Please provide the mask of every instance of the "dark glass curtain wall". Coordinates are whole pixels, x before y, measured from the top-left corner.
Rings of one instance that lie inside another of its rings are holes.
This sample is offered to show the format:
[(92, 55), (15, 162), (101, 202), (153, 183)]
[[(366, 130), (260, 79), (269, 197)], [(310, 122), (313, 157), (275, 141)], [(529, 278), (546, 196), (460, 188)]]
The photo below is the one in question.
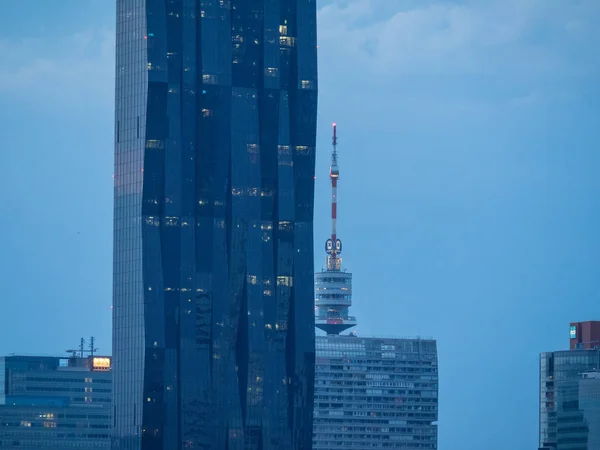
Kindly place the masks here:
[(117, 0), (114, 259), (114, 335), (115, 449), (307, 450), (311, 448), (314, 367), (313, 255), (313, 206), (317, 95), (316, 0)]

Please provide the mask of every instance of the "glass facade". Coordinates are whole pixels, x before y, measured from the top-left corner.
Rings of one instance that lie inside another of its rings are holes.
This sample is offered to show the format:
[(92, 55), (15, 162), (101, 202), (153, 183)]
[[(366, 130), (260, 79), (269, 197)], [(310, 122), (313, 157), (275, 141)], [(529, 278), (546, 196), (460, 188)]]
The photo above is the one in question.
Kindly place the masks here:
[(438, 371), (436, 342), (432, 340), (368, 338), (349, 336), (328, 335), (316, 337), (316, 363), (313, 450), (351, 449), (360, 450), (375, 449), (437, 449), (438, 387)]
[(600, 450), (600, 379), (597, 371), (600, 367), (600, 350), (577, 350), (542, 353), (540, 359), (540, 449), (573, 450)]
[(0, 358), (0, 449), (36, 449), (41, 450), (74, 449), (111, 449), (112, 404), (112, 385), (110, 363), (99, 368), (94, 367), (94, 358), (71, 358), (67, 360), (54, 357), (31, 357), (16, 356)]
[(316, 0), (117, 0), (115, 156), (113, 351), (114, 359), (115, 449), (301, 450), (311, 447), (314, 364), (313, 269), (313, 210), (317, 91)]

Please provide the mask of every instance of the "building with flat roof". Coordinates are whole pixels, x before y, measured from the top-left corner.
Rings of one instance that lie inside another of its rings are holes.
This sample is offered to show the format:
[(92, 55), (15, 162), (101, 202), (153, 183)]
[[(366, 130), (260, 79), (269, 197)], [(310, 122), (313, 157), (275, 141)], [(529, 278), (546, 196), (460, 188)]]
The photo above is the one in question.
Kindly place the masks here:
[(592, 349), (600, 347), (600, 321), (587, 321), (585, 322), (572, 322), (570, 325), (570, 350), (579, 349)]
[(438, 371), (436, 341), (427, 339), (402, 339), (331, 335), (316, 337), (315, 394), (313, 450), (352, 449), (363, 450), (380, 448), (399, 449), (437, 449), (438, 387)]
[(75, 449), (110, 449), (111, 443), (112, 408), (111, 358), (98, 356), (82, 357), (8, 356), (0, 358), (0, 449), (37, 449), (38, 450)]
[[(600, 349), (597, 345), (591, 346), (591, 329), (583, 333), (582, 345), (570, 350), (547, 352), (540, 354), (540, 381), (539, 446), (540, 450), (600, 450), (600, 373)], [(591, 324), (595, 322), (570, 324), (570, 341), (578, 339), (579, 333), (585, 327), (580, 327), (581, 324)], [(576, 332), (572, 332), (575, 324)]]

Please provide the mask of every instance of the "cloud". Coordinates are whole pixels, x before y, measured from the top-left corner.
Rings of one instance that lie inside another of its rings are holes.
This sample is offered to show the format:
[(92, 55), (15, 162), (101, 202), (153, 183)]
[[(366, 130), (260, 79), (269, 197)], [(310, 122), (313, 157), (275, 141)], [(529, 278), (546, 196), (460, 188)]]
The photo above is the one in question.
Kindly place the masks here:
[(580, 99), (587, 86), (594, 86), (600, 76), (600, 55), (595, 48), (600, 40), (600, 3), (596, 0), (454, 0), (331, 0), (321, 5), (318, 12), (320, 97), (322, 113), (354, 121), (353, 114), (337, 111), (340, 100), (351, 96), (360, 106), (360, 124), (375, 129), (388, 128), (399, 122), (414, 125), (433, 123), (458, 126), (467, 118), (476, 120), (494, 116), (494, 120), (518, 110), (527, 113), (540, 108), (559, 108)]
[[(329, 59), (341, 54), (356, 67), (377, 74), (433, 74), (535, 76), (552, 73), (577, 73), (584, 65), (587, 70), (593, 65), (598, 69), (598, 57), (585, 58), (571, 49), (580, 45), (594, 46), (594, 38), (600, 38), (597, 23), (600, 16), (600, 3), (595, 0), (580, 0), (576, 2), (529, 0), (496, 0), (452, 2), (436, 2), (388, 1), (382, 11), (383, 0), (338, 0), (319, 9), (320, 49)], [(395, 10), (390, 10), (390, 4), (395, 5)]]
[(109, 29), (95, 29), (76, 33), (71, 36), (41, 39), (23, 39), (18, 41), (0, 40), (0, 52), (3, 56), (0, 66), (0, 95), (32, 102), (52, 102), (60, 100), (61, 105), (88, 104), (95, 102), (107, 103), (112, 101), (114, 94), (114, 31)]

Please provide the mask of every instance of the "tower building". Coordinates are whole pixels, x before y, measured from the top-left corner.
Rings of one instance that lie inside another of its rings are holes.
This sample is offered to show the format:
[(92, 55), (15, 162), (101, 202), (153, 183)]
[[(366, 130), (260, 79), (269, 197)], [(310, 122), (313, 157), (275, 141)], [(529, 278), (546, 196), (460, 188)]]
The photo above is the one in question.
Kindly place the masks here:
[(327, 239), (325, 247), (326, 253), (326, 269), (315, 274), (315, 304), (317, 313), (315, 319), (316, 327), (331, 335), (336, 335), (356, 325), (356, 319), (349, 315), (349, 308), (352, 303), (352, 274), (342, 270), (342, 241), (338, 238), (336, 225), (337, 219), (337, 185), (340, 173), (338, 165), (337, 142), (337, 125), (333, 123), (333, 147), (330, 171), (330, 175), (332, 193), (331, 202), (331, 237)]
[(113, 353), (115, 425), (114, 448), (121, 450), (308, 450), (311, 446), (314, 371), (313, 240), (313, 210), (317, 99), (316, 0), (152, 0), (117, 0), (114, 228)]
[(331, 215), (332, 227), (331, 235), (326, 242), (326, 268), (315, 274), (315, 326), (327, 334), (316, 336), (315, 392), (313, 442), (313, 450), (337, 450), (342, 449), (365, 450), (386, 448), (410, 450), (437, 449), (438, 385), (437, 348), (434, 339), (406, 339), (357, 336), (355, 332), (346, 335), (340, 334), (358, 323), (348, 312), (352, 302), (352, 275), (343, 269), (341, 256), (342, 244), (337, 235), (337, 191), (339, 176), (337, 141), (337, 125), (333, 123), (333, 148), (330, 172), (332, 195)]

